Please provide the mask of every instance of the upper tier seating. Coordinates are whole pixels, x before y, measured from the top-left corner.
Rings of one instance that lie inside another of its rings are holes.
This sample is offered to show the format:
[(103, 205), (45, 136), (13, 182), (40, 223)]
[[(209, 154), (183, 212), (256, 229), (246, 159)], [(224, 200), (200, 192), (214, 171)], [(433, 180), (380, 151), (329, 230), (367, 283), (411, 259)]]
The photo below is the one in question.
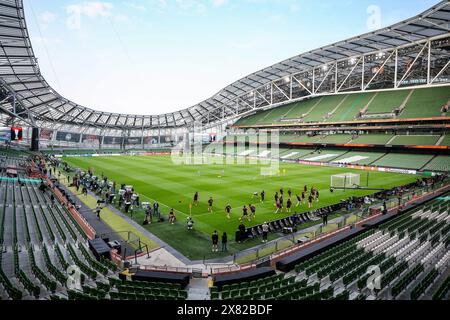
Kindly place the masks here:
[(389, 167), (411, 169), (419, 169), (423, 167), (428, 162), (433, 158), (433, 155), (417, 154), (408, 154), (390, 153), (371, 164), (376, 166), (385, 167)]
[(390, 91), (377, 93), (373, 100), (370, 104), (366, 113), (372, 114), (377, 113), (392, 113), (394, 109), (400, 108), (403, 103), (409, 94), (411, 90), (402, 90), (398, 91)]
[(440, 137), (441, 136), (433, 135), (413, 135), (405, 136), (407, 135), (403, 135), (399, 136), (395, 136), (393, 140), (388, 143), (391, 145), (427, 145), (429, 146), (436, 145)]
[(407, 103), (404, 111), (400, 114), (400, 118), (409, 118), (432, 117), (436, 117), (441, 116), (441, 110), (442, 106), (449, 102), (450, 96), (450, 88), (447, 86), (443, 87), (420, 89), (415, 89), (411, 97)]
[[(433, 117), (438, 117), (442, 115), (441, 109), (443, 105), (447, 104), (450, 99), (450, 90), (448, 86), (438, 87), (415, 89), (406, 89), (390, 91), (356, 93), (345, 95), (326, 96), (311, 98), (298, 102), (268, 110), (262, 111), (239, 120), (234, 124), (237, 126), (251, 126), (290, 123), (321, 122), (338, 122), (360, 120), (381, 114), (385, 118), (393, 118), (395, 109), (401, 113), (397, 116), (402, 119), (410, 118)], [(362, 112), (362, 118), (358, 118), (359, 112)]]
[(393, 137), (393, 135), (387, 134), (367, 134), (363, 135), (360, 135), (355, 139), (351, 142), (353, 143), (358, 144), (367, 144), (384, 145), (388, 143)]
[(327, 122), (342, 122), (351, 121), (355, 120), (359, 112), (364, 109), (364, 108), (371, 100), (374, 97), (375, 93), (369, 92), (364, 92), (366, 93), (352, 94), (348, 95), (346, 99), (332, 115), (328, 118)]

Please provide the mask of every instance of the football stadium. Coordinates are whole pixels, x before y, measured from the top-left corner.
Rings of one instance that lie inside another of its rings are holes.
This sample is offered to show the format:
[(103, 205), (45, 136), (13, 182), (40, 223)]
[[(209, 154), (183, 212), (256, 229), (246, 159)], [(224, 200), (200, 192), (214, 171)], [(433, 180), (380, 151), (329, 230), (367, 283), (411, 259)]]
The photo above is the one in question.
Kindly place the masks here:
[[(101, 111), (75, 102), (59, 93), (44, 77), (32, 45), (43, 41), (30, 35), (28, 1), (0, 0), (0, 300), (258, 300), (450, 300), (450, 2), (445, 0), (394, 24), (292, 56), (226, 85), (212, 97), (174, 112), (138, 114)], [(120, 69), (112, 65), (109, 76), (121, 78)]]

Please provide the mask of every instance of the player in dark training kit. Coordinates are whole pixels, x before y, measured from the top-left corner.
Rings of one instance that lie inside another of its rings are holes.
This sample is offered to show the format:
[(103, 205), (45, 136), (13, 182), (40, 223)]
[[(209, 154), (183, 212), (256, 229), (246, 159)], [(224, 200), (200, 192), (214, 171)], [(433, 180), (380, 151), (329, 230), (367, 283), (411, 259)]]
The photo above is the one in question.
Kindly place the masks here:
[(297, 201), (296, 207), (298, 207), (302, 201), (301, 196), (300, 197), (297, 193), (296, 197)]
[(228, 219), (232, 218), (230, 216), (232, 208), (230, 204), (227, 204), (226, 208), (225, 206), (225, 212), (227, 213), (227, 217)]
[(208, 201), (208, 211), (212, 213), (213, 211), (213, 199), (211, 196)]
[(249, 206), (251, 214), (251, 215), (254, 219), (256, 215), (256, 207), (254, 205), (250, 204), (249, 205)]
[(249, 222), (250, 220), (250, 218), (248, 214), (248, 209), (244, 204), (244, 208), (243, 206), (242, 212), (243, 218), (246, 218)]
[(195, 192), (194, 197), (194, 205), (197, 206), (198, 206), (198, 199), (199, 197), (198, 192)]

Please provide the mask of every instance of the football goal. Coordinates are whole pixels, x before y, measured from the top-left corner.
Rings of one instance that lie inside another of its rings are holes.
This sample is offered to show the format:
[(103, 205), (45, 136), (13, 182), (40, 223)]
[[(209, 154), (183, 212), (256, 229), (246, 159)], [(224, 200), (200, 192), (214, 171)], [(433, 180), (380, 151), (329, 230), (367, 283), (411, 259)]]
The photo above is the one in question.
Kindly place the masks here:
[(360, 174), (350, 173), (343, 173), (345, 174), (341, 174), (331, 175), (331, 177), (330, 188), (337, 189), (354, 189), (359, 188), (361, 187), (360, 180)]

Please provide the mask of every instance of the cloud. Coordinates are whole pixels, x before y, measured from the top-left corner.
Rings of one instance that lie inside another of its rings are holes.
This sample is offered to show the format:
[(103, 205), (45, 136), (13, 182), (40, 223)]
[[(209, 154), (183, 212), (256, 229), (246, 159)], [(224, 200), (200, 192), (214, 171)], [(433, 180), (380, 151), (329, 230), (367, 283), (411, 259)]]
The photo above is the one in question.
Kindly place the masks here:
[(185, 11), (193, 11), (199, 13), (204, 13), (206, 10), (205, 4), (198, 0), (176, 0), (175, 3), (180, 10)]
[(142, 11), (140, 12), (146, 11), (146, 7), (142, 5), (136, 3), (134, 2), (127, 1), (123, 2), (124, 5), (129, 7), (137, 11)]
[(228, 2), (228, 0), (211, 0), (212, 5), (216, 7), (226, 5)]
[(76, 4), (70, 5), (66, 7), (66, 12), (69, 14), (75, 14), (82, 15), (86, 16), (90, 18), (103, 17), (108, 17), (112, 15), (112, 11), (114, 7), (112, 3), (106, 2), (98, 2), (94, 1), (90, 2), (85, 1), (87, 2), (83, 2)]
[(45, 28), (50, 24), (56, 20), (56, 16), (51, 12), (49, 11), (45, 11), (38, 15), (38, 21), (41, 26), (41, 27)]
[(114, 6), (111, 2), (89, 1), (86, 1), (66, 6), (66, 12), (68, 15), (66, 22), (66, 26), (72, 30), (80, 30), (82, 17), (86, 17), (91, 19), (100, 18), (109, 18), (116, 22), (123, 22), (129, 20), (128, 16), (122, 13), (114, 14)]
[(290, 5), (289, 8), (291, 12), (298, 12), (300, 9), (300, 5), (296, 3), (294, 3)]

